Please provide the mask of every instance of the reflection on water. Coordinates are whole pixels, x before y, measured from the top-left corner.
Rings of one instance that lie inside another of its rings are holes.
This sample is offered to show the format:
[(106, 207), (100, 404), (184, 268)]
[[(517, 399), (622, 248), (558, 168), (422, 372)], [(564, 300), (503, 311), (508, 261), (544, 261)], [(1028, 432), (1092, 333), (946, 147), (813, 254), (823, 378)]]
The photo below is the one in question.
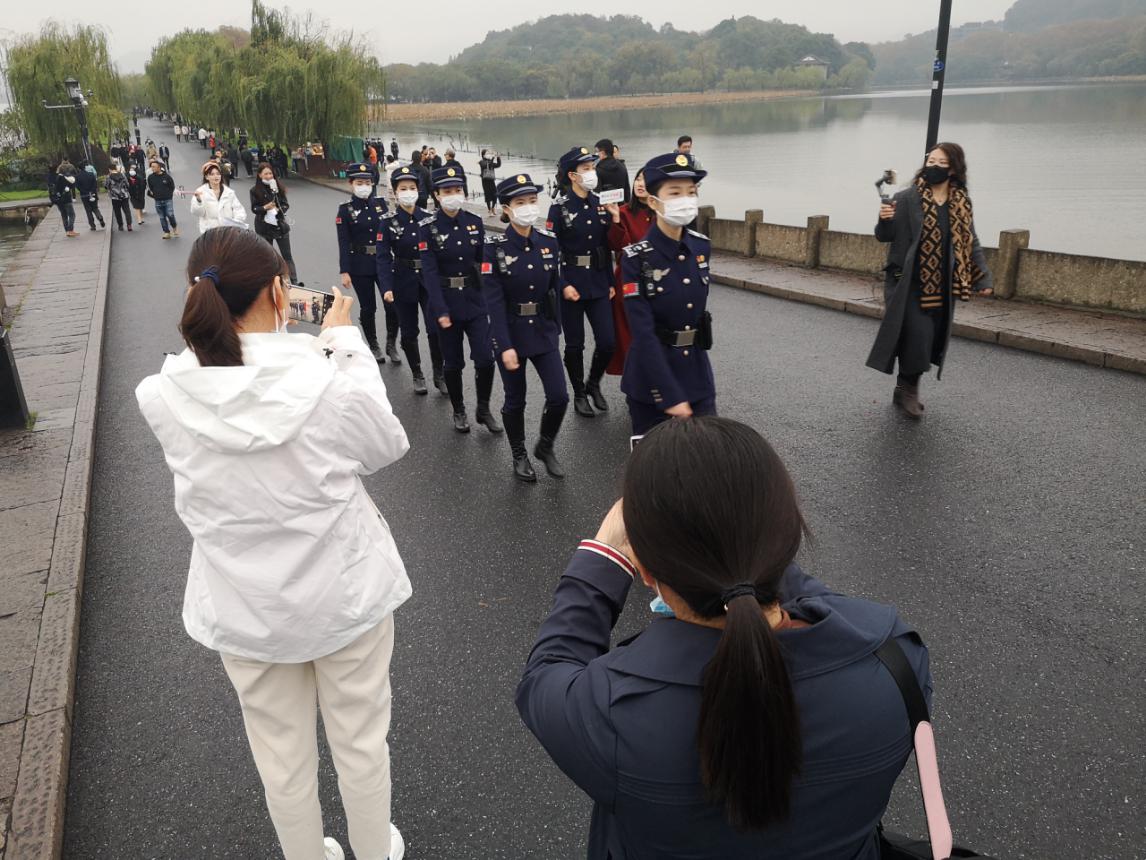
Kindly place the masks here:
[(20, 248), (31, 234), (31, 228), (27, 228), (20, 222), (0, 221), (0, 278), (2, 278), (4, 271), (11, 260), (18, 252)]
[[(501, 173), (527, 169), (537, 178), (552, 176), (555, 159), (572, 145), (590, 145), (607, 136), (621, 145), (631, 173), (649, 158), (672, 149), (679, 134), (693, 135), (696, 154), (709, 172), (701, 196), (723, 216), (736, 217), (749, 208), (762, 208), (768, 221), (801, 225), (810, 214), (829, 214), (833, 228), (865, 232), (873, 228), (878, 200), (872, 185), (886, 167), (896, 168), (905, 178), (921, 163), (929, 103), (928, 90), (634, 111), (630, 110), (388, 126), (382, 131), (397, 134), (404, 156), (415, 144), (460, 145), (462, 164), (474, 170), (481, 145), (526, 155), (507, 159)], [(1032, 247), (1146, 261), (1146, 83), (1079, 86), (949, 89), (945, 95), (940, 138), (957, 141), (967, 148), (977, 226), (985, 243), (994, 245), (1001, 228), (1030, 228)]]

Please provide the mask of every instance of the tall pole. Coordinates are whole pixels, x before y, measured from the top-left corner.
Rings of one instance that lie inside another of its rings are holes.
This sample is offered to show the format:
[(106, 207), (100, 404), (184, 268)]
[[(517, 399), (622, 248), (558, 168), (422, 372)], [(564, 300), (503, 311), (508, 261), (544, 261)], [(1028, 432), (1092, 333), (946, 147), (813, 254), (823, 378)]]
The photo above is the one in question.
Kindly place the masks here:
[(926, 146), (925, 151), (929, 152), (937, 144), (947, 58), (947, 54), (952, 6), (952, 0), (941, 0), (939, 21), (937, 33), (936, 52), (933, 64), (933, 76)]

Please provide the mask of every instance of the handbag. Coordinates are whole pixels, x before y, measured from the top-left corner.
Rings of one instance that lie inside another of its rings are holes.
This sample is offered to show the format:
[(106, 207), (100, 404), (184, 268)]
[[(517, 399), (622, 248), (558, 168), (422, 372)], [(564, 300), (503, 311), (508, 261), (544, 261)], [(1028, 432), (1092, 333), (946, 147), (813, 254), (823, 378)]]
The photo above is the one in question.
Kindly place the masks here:
[(877, 829), (881, 860), (953, 860), (957, 858), (972, 858), (993, 859), (962, 846), (955, 845), (943, 798), (939, 775), (935, 742), (926, 702), (914, 672), (903, 651), (894, 638), (890, 638), (874, 653), (894, 679), (903, 699), (910, 723), (921, 792), (928, 825), (929, 840), (918, 840), (884, 829), (881, 823)]

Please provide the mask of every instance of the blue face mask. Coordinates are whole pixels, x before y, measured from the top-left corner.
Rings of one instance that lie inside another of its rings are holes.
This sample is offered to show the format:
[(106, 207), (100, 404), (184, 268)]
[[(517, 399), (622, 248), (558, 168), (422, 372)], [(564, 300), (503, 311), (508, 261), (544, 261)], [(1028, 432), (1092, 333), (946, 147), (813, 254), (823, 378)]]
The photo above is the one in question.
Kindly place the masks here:
[(670, 618), (676, 618), (675, 613), (671, 607), (664, 601), (660, 594), (658, 588), (656, 597), (649, 604), (650, 610), (655, 614)]

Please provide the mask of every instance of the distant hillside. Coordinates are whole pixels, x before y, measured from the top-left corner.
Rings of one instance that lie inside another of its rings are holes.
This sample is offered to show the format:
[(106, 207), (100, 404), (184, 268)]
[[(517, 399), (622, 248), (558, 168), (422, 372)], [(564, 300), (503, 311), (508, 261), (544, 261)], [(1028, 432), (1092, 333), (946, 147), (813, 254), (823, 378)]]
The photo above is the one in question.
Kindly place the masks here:
[(778, 88), (863, 88), (874, 61), (867, 45), (856, 43), (841, 45), (832, 35), (813, 33), (801, 26), (747, 16), (727, 19), (705, 33), (678, 30), (668, 23), (658, 30), (637, 16), (552, 15), (508, 30), (490, 32), (482, 42), (466, 49), (447, 64), (394, 65), (387, 67), (388, 96), (409, 101), (466, 101), (480, 99), (569, 98), (656, 92), (698, 92), (712, 89), (743, 90)]
[(1079, 21), (1106, 20), (1146, 15), (1146, 0), (1017, 0), (1004, 16), (1004, 29), (1010, 32), (1034, 32), (1051, 26)]

